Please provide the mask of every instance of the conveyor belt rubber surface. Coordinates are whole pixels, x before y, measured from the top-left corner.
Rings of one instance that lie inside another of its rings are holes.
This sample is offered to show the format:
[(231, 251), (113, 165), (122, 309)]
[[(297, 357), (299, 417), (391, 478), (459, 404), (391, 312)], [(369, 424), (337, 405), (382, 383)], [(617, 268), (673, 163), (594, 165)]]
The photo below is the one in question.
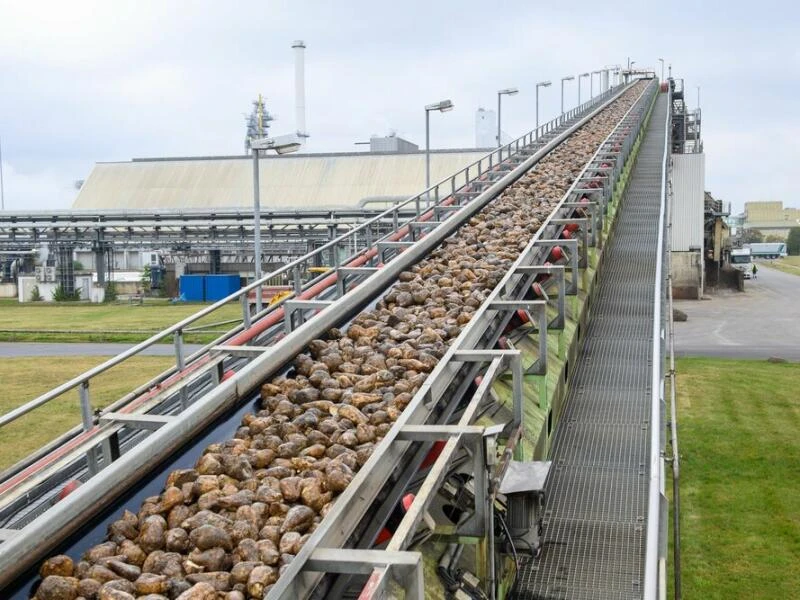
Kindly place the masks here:
[(658, 249), (658, 234), (667, 95), (659, 95), (617, 218), (615, 234), (607, 245), (603, 275), (595, 298), (584, 345), (552, 449), (553, 468), (546, 484), (547, 506), (544, 523), (544, 547), (539, 559), (527, 559), (519, 572), (514, 598), (524, 599), (638, 599), (643, 595), (648, 497), (648, 471), (655, 266)]

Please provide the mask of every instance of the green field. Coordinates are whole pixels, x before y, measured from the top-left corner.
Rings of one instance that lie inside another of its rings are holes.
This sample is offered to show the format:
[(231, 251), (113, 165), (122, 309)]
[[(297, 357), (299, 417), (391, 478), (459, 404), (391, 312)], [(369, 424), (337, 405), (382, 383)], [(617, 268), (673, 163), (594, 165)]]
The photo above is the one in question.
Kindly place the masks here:
[[(137, 342), (199, 311), (207, 305), (188, 303), (170, 304), (165, 301), (155, 301), (144, 304), (32, 303), (21, 304), (14, 300), (0, 300), (0, 341), (73, 342)], [(233, 326), (221, 322), (241, 318), (241, 306), (235, 303), (226, 305), (191, 326), (211, 331), (206, 333), (186, 333), (185, 337), (187, 342), (209, 342)]]
[[(106, 357), (89, 357), (62, 356), (43, 358), (3, 358), (0, 362), (0, 415), (67, 381), (92, 367), (105, 361)], [(73, 390), (0, 429), (0, 470), (9, 466), (81, 422), (77, 389)], [(90, 396), (93, 408), (102, 408), (172, 366), (174, 359), (170, 357), (135, 357), (92, 380), (90, 386)]]
[(677, 361), (678, 382), (679, 438), (681, 462), (683, 591), (685, 598), (754, 600), (800, 597), (800, 365), (736, 360), (689, 358)]
[(758, 261), (759, 266), (763, 266), (779, 270), (789, 274), (800, 275), (800, 256), (788, 256), (783, 258), (765, 261)]

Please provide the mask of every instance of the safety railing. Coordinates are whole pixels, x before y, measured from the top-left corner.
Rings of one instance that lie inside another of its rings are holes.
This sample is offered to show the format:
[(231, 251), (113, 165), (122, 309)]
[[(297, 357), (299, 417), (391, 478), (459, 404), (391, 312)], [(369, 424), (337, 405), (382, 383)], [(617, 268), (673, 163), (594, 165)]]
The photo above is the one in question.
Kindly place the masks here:
[[(665, 374), (663, 361), (666, 339), (664, 324), (665, 294), (665, 274), (664, 264), (667, 204), (666, 200), (667, 180), (670, 152), (671, 112), (669, 108), (665, 119), (657, 250), (657, 257), (654, 281), (654, 304), (652, 334), (652, 356), (649, 457), (648, 462), (649, 477), (648, 490), (648, 514), (646, 526), (646, 549), (643, 593), (646, 600), (665, 597), (666, 539), (664, 534), (666, 501), (664, 490), (665, 477), (664, 458), (665, 441), (663, 433), (664, 391)], [(667, 105), (671, 107), (672, 94), (668, 92)]]
[[(137, 393), (157, 386), (198, 360), (207, 357), (211, 349), (237, 334), (248, 330), (257, 321), (276, 311), (283, 311), (284, 303), (327, 281), (334, 285), (336, 273), (324, 272), (308, 278), (311, 268), (325, 266), (335, 270), (366, 260), (365, 255), (380, 242), (390, 241), (393, 236), (406, 233), (411, 223), (419, 220), (423, 213), (446, 207), (456, 202), (458, 193), (478, 195), (479, 191), (469, 190), (471, 186), (483, 181), (504, 162), (526, 150), (535, 150), (562, 129), (619, 91), (620, 86), (615, 86), (516, 139), (489, 152), (477, 160), (419, 193), (383, 211), (345, 233), (209, 306), (136, 344), (125, 351), (7, 413), (0, 415), (0, 428), (72, 390), (78, 389), (84, 430), (92, 426), (92, 409), (89, 389), (91, 380), (166, 339), (172, 339), (176, 365), (104, 410), (117, 410)], [(242, 318), (239, 326), (187, 357), (183, 334), (194, 324), (219, 310), (231, 302), (241, 302)], [(286, 297), (264, 308), (261, 304), (261, 288), (277, 278), (289, 280), (292, 290)], [(254, 315), (248, 299), (251, 292), (256, 293), (256, 309)], [(391, 230), (384, 234), (387, 220), (391, 221)]]

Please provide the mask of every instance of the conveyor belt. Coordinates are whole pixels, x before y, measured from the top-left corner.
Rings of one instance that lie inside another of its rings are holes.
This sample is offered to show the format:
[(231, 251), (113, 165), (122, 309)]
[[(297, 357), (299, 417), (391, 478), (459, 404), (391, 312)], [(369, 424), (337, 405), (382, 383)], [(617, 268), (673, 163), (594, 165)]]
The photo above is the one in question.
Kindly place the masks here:
[[(578, 119), (568, 120), (563, 127), (555, 128), (520, 149), (518, 159), (504, 158), (511, 168), (495, 169), (497, 173), (487, 174), (487, 180), (469, 184), (487, 188), (474, 203), (461, 206), (464, 217), (434, 223), (437, 227), (402, 253), (409, 263), (428, 252), (456, 229), (458, 225), (491, 201), (506, 187), (515, 181), (543, 156), (569, 136), (583, 122), (604, 108), (598, 103), (590, 107), (593, 112), (583, 112)], [(284, 337), (281, 346), (281, 355), (293, 356), (308, 343), (307, 337), (314, 338), (334, 325), (340, 326), (348, 321), (356, 307), (366, 306), (386, 284), (384, 280), (392, 282), (406, 265), (406, 261), (396, 258), (372, 275), (374, 286), (361, 285), (348, 292), (348, 303), (322, 312)], [(194, 403), (185, 411), (193, 419), (209, 419), (227, 407), (241, 401), (255, 385), (249, 381), (263, 380), (264, 373), (272, 374), (287, 362), (272, 348), (260, 354), (236, 377), (222, 381), (205, 399), (206, 404)], [(141, 445), (115, 462), (115, 481), (125, 481), (109, 489), (109, 471), (92, 479), (48, 513), (67, 520), (73, 507), (85, 499), (93, 499), (98, 505), (99, 490), (106, 494), (103, 501), (116, 502), (116, 494), (131, 480), (147, 475), (138, 472), (150, 467), (140, 455), (152, 449)], [(14, 549), (26, 545), (55, 543), (50, 536), (62, 531), (65, 526), (53, 516), (46, 524), (55, 533), (35, 536), (24, 534), (13, 537), (2, 547)], [(176, 420), (168, 423), (147, 437), (162, 453), (169, 443), (177, 444), (177, 438), (171, 437), (188, 419), (182, 423)], [(423, 217), (437, 215), (432, 208), (428, 213), (418, 215), (418, 224), (425, 222)], [(605, 104), (616, 97), (609, 94), (602, 99)], [(453, 200), (458, 201), (457, 192), (451, 191)], [(61, 544), (61, 548), (71, 543), (74, 539)], [(7, 569), (0, 576), (7, 576), (11, 571)], [(103, 528), (96, 527), (90, 537)], [(613, 94), (621, 94), (625, 90), (615, 90)], [(474, 380), (473, 376), (463, 379), (468, 382)], [(182, 449), (176, 449), (170, 460)], [(9, 550), (3, 558), (12, 556)], [(238, 417), (230, 423), (240, 422)], [(97, 518), (91, 523), (97, 526)], [(457, 184), (450, 182), (451, 189)]]
[(526, 560), (517, 579), (516, 599), (638, 599), (643, 597), (648, 499), (651, 382), (653, 341), (654, 275), (657, 253), (667, 94), (659, 95), (616, 222), (616, 233), (607, 245), (603, 275), (592, 310), (586, 340), (555, 438), (552, 452), (553, 468), (546, 484), (547, 506), (544, 523), (544, 546), (540, 558)]

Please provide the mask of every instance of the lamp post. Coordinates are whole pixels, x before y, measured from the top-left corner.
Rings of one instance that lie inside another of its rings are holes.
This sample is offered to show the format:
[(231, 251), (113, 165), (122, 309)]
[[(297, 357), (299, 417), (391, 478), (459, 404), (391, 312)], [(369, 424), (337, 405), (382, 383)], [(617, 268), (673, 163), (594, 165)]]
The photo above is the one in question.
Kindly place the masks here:
[(665, 81), (664, 80), (664, 59), (662, 58), (658, 58), (658, 62), (659, 60), (661, 64), (661, 82)]
[(515, 95), (519, 92), (518, 88), (506, 88), (508, 89), (499, 90), (497, 93), (498, 101), (497, 122), (497, 143), (498, 147), (502, 146), (501, 117), (501, 97), (504, 95)]
[(578, 104), (580, 107), (581, 103), (581, 79), (585, 77), (590, 77), (590, 73), (586, 71), (586, 73), (579, 74), (578, 79)]
[(551, 86), (551, 81), (543, 81), (536, 84), (536, 111), (535, 109), (536, 117), (536, 121), (537, 139), (539, 135), (538, 131), (539, 127), (539, 87), (547, 87)]
[(425, 135), (426, 139), (426, 189), (430, 188), (430, 147), (429, 124), (429, 115), (431, 111), (446, 112), (453, 109), (454, 106), (451, 100), (447, 99), (434, 104), (432, 104), (425, 106), (425, 114), (426, 118), (425, 125), (426, 131)]
[[(260, 205), (259, 151), (273, 150), (278, 154), (285, 154), (295, 152), (302, 146), (296, 135), (286, 135), (273, 138), (267, 138), (255, 139), (251, 141), (251, 147), (253, 159), (253, 201), (254, 223), (254, 253), (255, 281), (259, 281), (262, 277), (261, 264)], [(262, 309), (262, 291), (260, 283), (256, 289), (256, 313), (260, 313)]]
[(590, 80), (590, 98), (594, 98), (593, 89), (593, 76), (596, 74), (600, 74), (602, 73), (601, 69), (596, 71), (592, 71), (591, 73)]
[(573, 76), (569, 76), (561, 78), (561, 115), (563, 119), (564, 111), (564, 82), (573, 80), (576, 78)]

